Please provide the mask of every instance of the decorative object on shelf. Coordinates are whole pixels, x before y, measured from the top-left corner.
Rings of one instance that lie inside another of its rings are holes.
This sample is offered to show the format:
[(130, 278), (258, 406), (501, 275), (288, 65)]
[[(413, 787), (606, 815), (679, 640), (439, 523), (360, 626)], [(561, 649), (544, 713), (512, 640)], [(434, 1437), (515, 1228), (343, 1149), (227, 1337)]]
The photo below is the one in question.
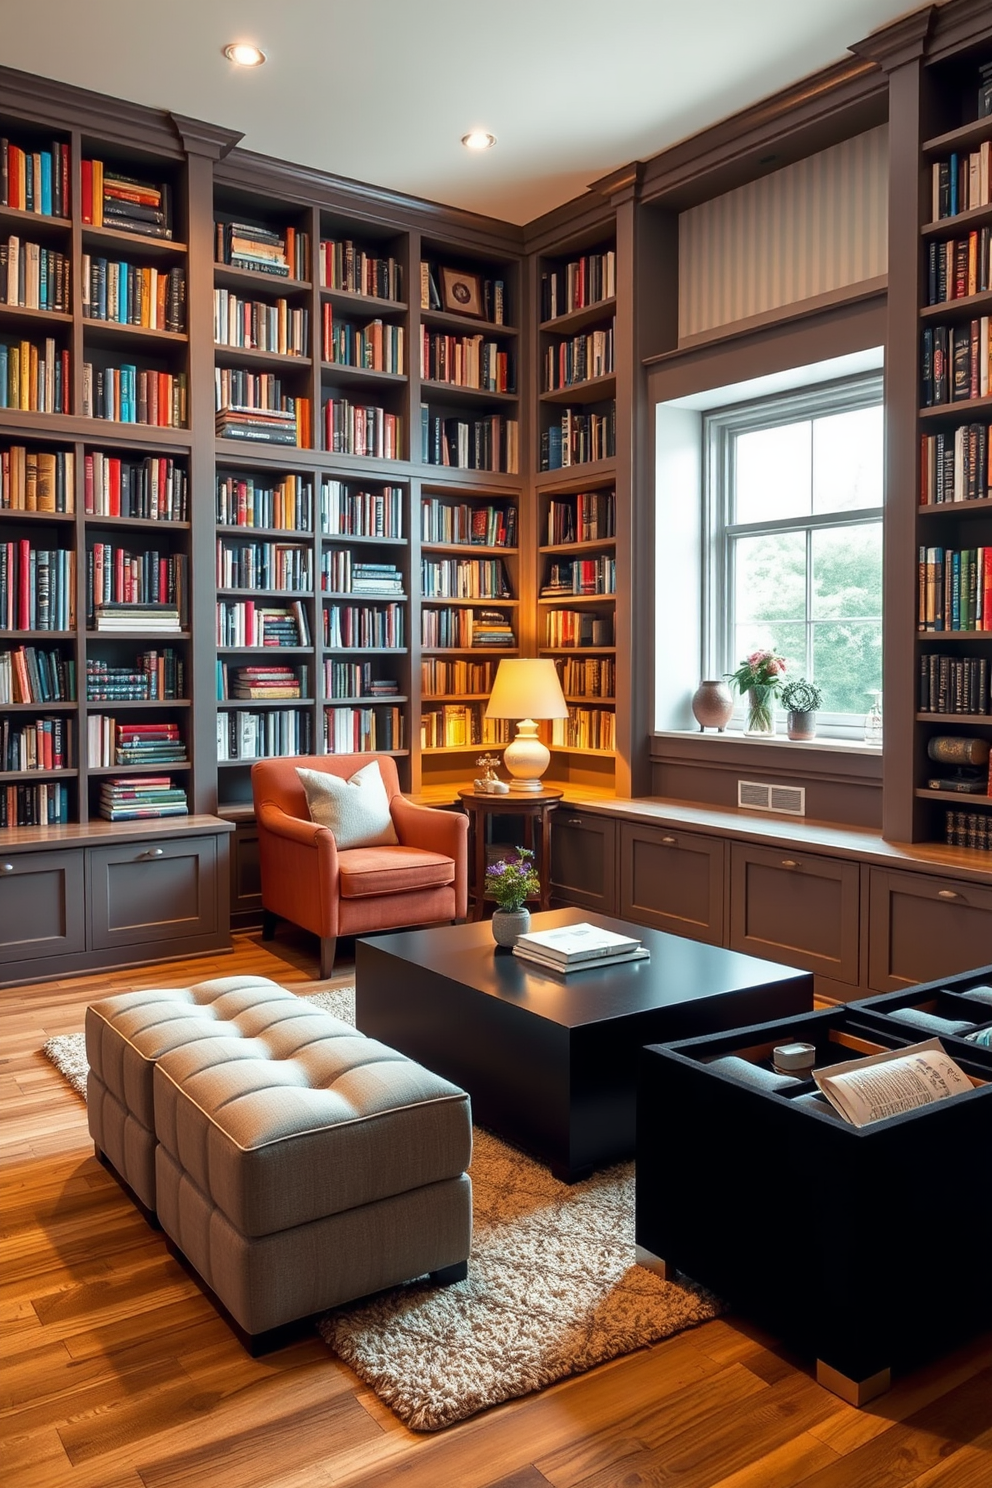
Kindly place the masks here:
[(478, 274), (460, 271), (442, 266), (441, 277), (442, 304), (445, 311), (482, 318), (483, 314), (481, 279)]
[(567, 719), (568, 710), (554, 663), (550, 658), (514, 658), (500, 661), (485, 717), (495, 719), (517, 720), (517, 735), (504, 751), (503, 761), (511, 777), (510, 790), (536, 792), (542, 789), (541, 777), (550, 764), (550, 751), (538, 737), (536, 719)]
[(788, 739), (796, 741), (810, 740), (816, 737), (816, 713), (822, 703), (822, 690), (804, 677), (786, 683), (781, 694), (782, 705), (787, 711), (787, 729)]
[(774, 702), (779, 693), (786, 668), (786, 661), (770, 649), (761, 649), (749, 654), (732, 673), (726, 674), (727, 680), (736, 688), (739, 695), (748, 694), (748, 706), (745, 733), (751, 735), (770, 735), (774, 733)]
[(485, 755), (478, 757), (476, 763), (483, 768), (483, 776), (472, 781), (477, 791), (484, 794), (508, 794), (510, 789), (508, 784), (500, 780), (495, 772), (500, 758), (494, 755)]
[(715, 728), (722, 733), (730, 720), (733, 710), (733, 696), (726, 683), (718, 679), (702, 680), (692, 697), (691, 704), (692, 712), (702, 731), (709, 727)]
[(530, 912), (525, 906), (527, 900), (540, 895), (540, 881), (534, 865), (534, 851), (521, 847), (516, 848), (517, 857), (499, 858), (488, 866), (485, 877), (486, 894), (496, 900), (497, 907), (492, 917), (492, 931), (495, 942), (505, 948), (512, 948), (518, 936), (527, 932), (530, 927)]
[(871, 706), (865, 718), (864, 737), (865, 743), (880, 748), (883, 742), (883, 725), (882, 694), (880, 690), (871, 690), (868, 695), (873, 699)]

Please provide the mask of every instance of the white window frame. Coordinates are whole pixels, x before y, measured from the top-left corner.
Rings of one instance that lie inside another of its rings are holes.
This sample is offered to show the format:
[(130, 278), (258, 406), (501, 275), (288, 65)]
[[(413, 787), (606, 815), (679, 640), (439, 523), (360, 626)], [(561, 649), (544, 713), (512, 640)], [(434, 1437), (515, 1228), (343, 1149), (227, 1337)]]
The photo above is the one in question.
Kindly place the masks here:
[[(805, 531), (808, 557), (813, 531), (882, 523), (884, 506), (740, 524), (729, 521), (733, 489), (735, 440), (740, 433), (884, 404), (882, 373), (875, 372), (811, 386), (705, 412), (702, 420), (703, 454), (702, 591), (704, 676), (721, 676), (735, 670), (740, 658), (734, 655), (734, 621), (733, 538), (743, 535), (756, 536)], [(823, 712), (817, 714), (818, 735), (854, 741), (864, 738), (864, 715)], [(812, 567), (808, 560), (805, 617), (808, 658), (811, 621)], [(743, 703), (735, 699), (734, 726), (743, 722)], [(804, 659), (801, 675), (810, 675)]]

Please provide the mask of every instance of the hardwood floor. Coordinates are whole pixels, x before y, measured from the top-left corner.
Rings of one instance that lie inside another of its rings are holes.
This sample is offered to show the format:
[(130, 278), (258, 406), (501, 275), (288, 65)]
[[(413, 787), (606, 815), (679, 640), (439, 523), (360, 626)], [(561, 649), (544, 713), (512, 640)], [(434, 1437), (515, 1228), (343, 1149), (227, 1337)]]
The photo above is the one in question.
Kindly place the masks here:
[[(149, 1488), (302, 1488), (307, 1485), (365, 1488), (642, 1488), (795, 1488), (988, 1488), (992, 1481), (992, 1336), (904, 1380), (864, 1411), (850, 1408), (814, 1384), (808, 1360), (797, 1361), (740, 1319), (724, 1318), (431, 1436), (411, 1433), (314, 1337), (256, 1362), (247, 1357), (199, 1290), (93, 1156), (83, 1105), (38, 1051), (50, 1035), (81, 1030), (86, 1003), (113, 990), (176, 985), (234, 971), (253, 971), (297, 987), (318, 975), (313, 941), (283, 935), (265, 946), (255, 933), (236, 936), (234, 954), (0, 992), (0, 1197), (0, 1325), (3, 1335), (0, 1463), (6, 1488)], [(350, 983), (354, 967), (342, 962), (330, 986)], [(947, 1278), (947, 1306), (966, 1305)]]

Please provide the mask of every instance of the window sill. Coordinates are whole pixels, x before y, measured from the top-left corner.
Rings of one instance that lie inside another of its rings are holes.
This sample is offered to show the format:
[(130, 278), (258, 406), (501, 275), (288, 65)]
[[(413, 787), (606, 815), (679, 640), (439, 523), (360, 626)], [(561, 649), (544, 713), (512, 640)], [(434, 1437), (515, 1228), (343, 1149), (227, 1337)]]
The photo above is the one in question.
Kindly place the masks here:
[(689, 760), (729, 766), (738, 765), (769, 772), (857, 781), (863, 784), (882, 784), (882, 749), (860, 741), (818, 737), (811, 741), (791, 741), (784, 734), (761, 737), (734, 731), (719, 732), (692, 730), (657, 731), (651, 735), (651, 761)]

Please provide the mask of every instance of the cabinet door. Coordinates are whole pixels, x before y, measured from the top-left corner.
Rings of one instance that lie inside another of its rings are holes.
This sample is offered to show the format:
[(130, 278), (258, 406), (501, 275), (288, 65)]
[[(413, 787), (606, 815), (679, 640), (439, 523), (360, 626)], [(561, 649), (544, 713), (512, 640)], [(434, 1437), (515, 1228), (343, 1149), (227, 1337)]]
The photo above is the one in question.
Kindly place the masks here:
[(94, 950), (215, 934), (219, 923), (219, 886), (217, 840), (214, 835), (160, 840), (151, 840), (87, 849), (87, 861), (90, 945)]
[(51, 957), (84, 950), (85, 928), (83, 882), (83, 853), (78, 851), (47, 851), (30, 853), (0, 853), (0, 965), (5, 976), (33, 961), (48, 962)]
[(724, 943), (724, 894), (725, 844), (722, 839), (683, 831), (623, 822), (621, 828), (620, 918), (712, 944)]
[(594, 909), (606, 914), (616, 914), (615, 874), (616, 852), (616, 821), (612, 818), (561, 808), (551, 817), (551, 885), (553, 897), (560, 902)]
[(254, 822), (239, 822), (231, 839), (231, 909), (232, 923), (239, 925), (258, 924), (261, 918), (262, 903), (258, 829)]
[(881, 991), (895, 990), (987, 965), (992, 953), (992, 889), (971, 883), (872, 867), (870, 871), (868, 976), (871, 989)]
[(859, 984), (859, 865), (855, 862), (823, 857), (801, 851), (771, 849), (735, 842), (731, 847), (731, 949), (800, 967), (848, 984)]

